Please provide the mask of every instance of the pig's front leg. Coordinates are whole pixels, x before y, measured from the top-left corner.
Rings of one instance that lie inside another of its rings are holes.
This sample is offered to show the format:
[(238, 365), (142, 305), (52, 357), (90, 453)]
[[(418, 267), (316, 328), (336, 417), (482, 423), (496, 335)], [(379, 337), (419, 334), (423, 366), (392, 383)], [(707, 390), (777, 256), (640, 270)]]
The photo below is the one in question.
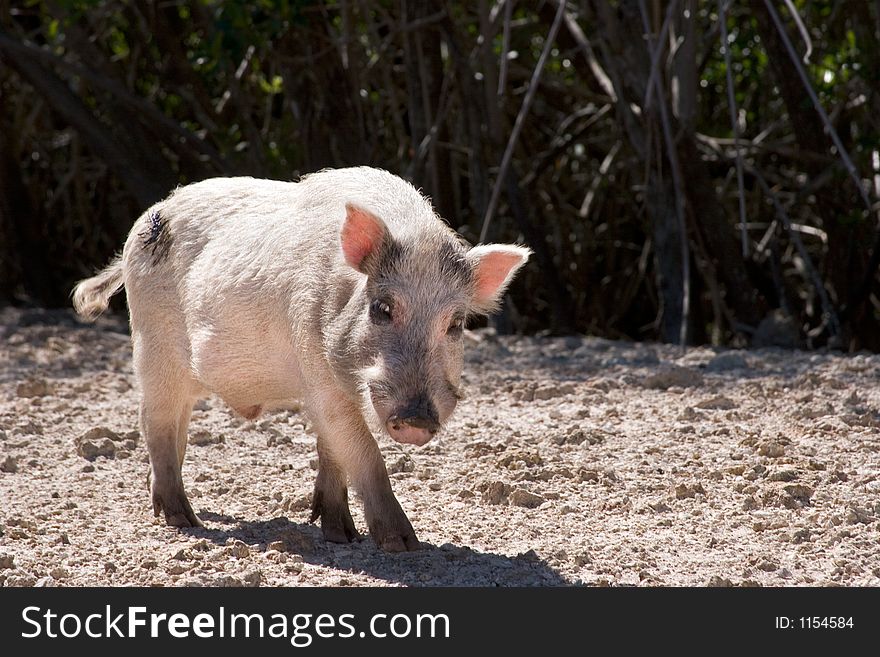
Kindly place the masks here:
[(319, 434), (317, 442), (319, 465), (312, 502), (312, 513), (310, 521), (314, 522), (320, 517), (323, 536), (328, 542), (347, 543), (359, 537), (356, 529), (349, 509), (346, 473), (334, 459), (326, 440)]
[(411, 524), (393, 493), (381, 453), (361, 414), (360, 409), (347, 400), (334, 395), (328, 395), (313, 405), (319, 436), (319, 472), (316, 487), (317, 510), (313, 500), (313, 519), (321, 514), (324, 537), (331, 541), (341, 538), (343, 534), (348, 538), (350, 517), (347, 506), (344, 484), (346, 475), (363, 499), (365, 516), (370, 533), (377, 545), (385, 551), (396, 552), (419, 549), (419, 543)]
[(420, 546), (411, 524), (392, 491), (383, 462), (381, 466), (381, 475), (376, 476), (372, 491), (368, 493), (363, 488), (359, 489), (364, 499), (365, 511), (365, 516), (370, 533), (377, 545), (387, 552), (417, 551)]

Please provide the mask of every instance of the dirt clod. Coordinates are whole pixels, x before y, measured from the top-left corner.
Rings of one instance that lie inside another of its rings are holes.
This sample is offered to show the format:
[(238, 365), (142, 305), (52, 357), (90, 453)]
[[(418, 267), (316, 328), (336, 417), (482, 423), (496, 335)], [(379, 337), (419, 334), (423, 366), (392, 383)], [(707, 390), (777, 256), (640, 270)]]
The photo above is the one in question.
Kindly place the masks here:
[(706, 370), (713, 373), (728, 372), (735, 370), (743, 370), (748, 368), (748, 363), (745, 357), (735, 352), (727, 352), (716, 355), (706, 365)]
[(704, 495), (707, 493), (700, 482), (693, 484), (680, 484), (675, 487), (675, 495), (676, 499), (683, 499), (694, 498), (697, 494)]
[(16, 386), (15, 393), (18, 397), (26, 398), (43, 397), (52, 393), (52, 386), (44, 379), (30, 379), (21, 382)]
[(708, 587), (721, 588), (719, 587), (728, 588), (734, 586), (732, 582), (729, 578), (726, 578), (715, 575), (710, 578), (706, 585)]
[(210, 445), (224, 443), (226, 438), (221, 434), (215, 434), (209, 431), (202, 430), (198, 430), (190, 434), (189, 439), (189, 443), (198, 446)]
[(537, 507), (544, 503), (545, 498), (541, 496), (522, 489), (516, 489), (509, 494), (509, 502), (513, 505), (532, 509)]
[(93, 461), (99, 457), (114, 458), (117, 450), (116, 445), (110, 438), (104, 438), (97, 443), (90, 440), (83, 440), (78, 443), (76, 452), (86, 460)]
[(703, 376), (699, 371), (692, 368), (675, 365), (668, 365), (663, 367), (658, 371), (645, 377), (642, 384), (647, 388), (656, 389), (667, 389), (673, 387), (678, 387), (685, 388), (703, 385)]
[(104, 439), (108, 439), (115, 442), (123, 439), (115, 432), (106, 427), (101, 426), (91, 428), (78, 438), (79, 442), (87, 441), (95, 443), (102, 441)]
[(493, 481), (484, 486), (482, 493), (482, 501), (487, 504), (496, 505), (506, 503), (511, 490), (511, 486), (500, 481)]
[(726, 396), (721, 395), (707, 399), (706, 399), (696, 404), (696, 408), (714, 410), (729, 410), (737, 407), (736, 403)]
[(781, 444), (772, 441), (763, 444), (758, 447), (758, 455), (765, 456), (772, 458), (777, 458), (785, 455), (785, 447)]

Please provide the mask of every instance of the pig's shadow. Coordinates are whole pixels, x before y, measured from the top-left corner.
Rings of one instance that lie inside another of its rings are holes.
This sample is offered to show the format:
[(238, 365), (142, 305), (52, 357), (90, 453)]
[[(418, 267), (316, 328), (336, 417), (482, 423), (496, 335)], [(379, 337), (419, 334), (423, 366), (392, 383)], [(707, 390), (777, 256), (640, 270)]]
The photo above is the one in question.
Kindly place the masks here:
[(572, 585), (532, 551), (514, 557), (478, 551), (449, 544), (438, 546), (423, 541), (421, 551), (390, 555), (379, 550), (369, 536), (350, 544), (335, 544), (324, 541), (318, 525), (293, 522), (283, 516), (265, 521), (245, 521), (226, 515), (201, 511), (200, 518), (212, 525), (224, 525), (219, 529), (212, 527), (182, 530), (191, 535), (206, 539), (218, 545), (226, 545), (230, 539), (243, 541), (254, 550), (266, 551), (271, 543), (280, 541), (289, 555), (301, 555), (304, 562), (352, 573), (363, 573), (378, 579), (410, 586), (567, 586)]

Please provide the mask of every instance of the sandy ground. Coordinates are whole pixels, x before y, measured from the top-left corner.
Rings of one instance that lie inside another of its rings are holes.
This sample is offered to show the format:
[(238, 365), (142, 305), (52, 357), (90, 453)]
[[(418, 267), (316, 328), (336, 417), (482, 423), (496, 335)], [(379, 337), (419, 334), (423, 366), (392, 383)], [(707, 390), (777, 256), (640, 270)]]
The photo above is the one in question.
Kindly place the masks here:
[[(755, 585), (880, 585), (880, 356), (763, 350), (733, 351), (615, 342), (592, 338), (499, 338), (485, 331), (469, 335), (465, 378), (467, 394), (445, 432), (423, 448), (408, 448), (380, 438), (396, 494), (422, 541), (423, 550), (402, 555), (383, 554), (369, 538), (349, 545), (327, 544), (307, 517), (317, 458), (309, 422), (301, 413), (284, 411), (246, 422), (214, 397), (200, 403), (194, 413), (184, 473), (188, 494), (206, 529), (172, 530), (153, 518), (146, 486), (147, 454), (137, 428), (138, 396), (124, 319), (108, 318), (88, 327), (65, 312), (0, 310), (0, 584), (7, 586), (101, 585), (230, 586), (325, 585), (333, 586)], [(358, 500), (351, 505), (359, 530), (366, 530)]]

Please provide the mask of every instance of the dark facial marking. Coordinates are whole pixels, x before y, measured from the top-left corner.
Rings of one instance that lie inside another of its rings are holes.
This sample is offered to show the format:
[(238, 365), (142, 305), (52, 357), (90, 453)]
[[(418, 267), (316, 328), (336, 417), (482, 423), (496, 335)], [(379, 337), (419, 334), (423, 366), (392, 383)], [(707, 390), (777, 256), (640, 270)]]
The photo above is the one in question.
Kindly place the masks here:
[(138, 235), (142, 240), (142, 245), (145, 250), (149, 248), (152, 259), (152, 264), (156, 265), (168, 256), (172, 242), (172, 238), (167, 228), (167, 221), (163, 220), (159, 211), (155, 211), (149, 215), (149, 226)]
[(362, 263), (365, 272), (372, 278), (380, 278), (386, 273), (394, 270), (402, 255), (402, 249), (396, 240), (388, 234), (376, 251), (367, 255)]
[(467, 286), (472, 282), (473, 274), (471, 267), (465, 257), (464, 251), (460, 248), (456, 248), (457, 245), (452, 241), (444, 241), (440, 247), (438, 255), (441, 265), (441, 271), (452, 277), (455, 281), (463, 286)]

